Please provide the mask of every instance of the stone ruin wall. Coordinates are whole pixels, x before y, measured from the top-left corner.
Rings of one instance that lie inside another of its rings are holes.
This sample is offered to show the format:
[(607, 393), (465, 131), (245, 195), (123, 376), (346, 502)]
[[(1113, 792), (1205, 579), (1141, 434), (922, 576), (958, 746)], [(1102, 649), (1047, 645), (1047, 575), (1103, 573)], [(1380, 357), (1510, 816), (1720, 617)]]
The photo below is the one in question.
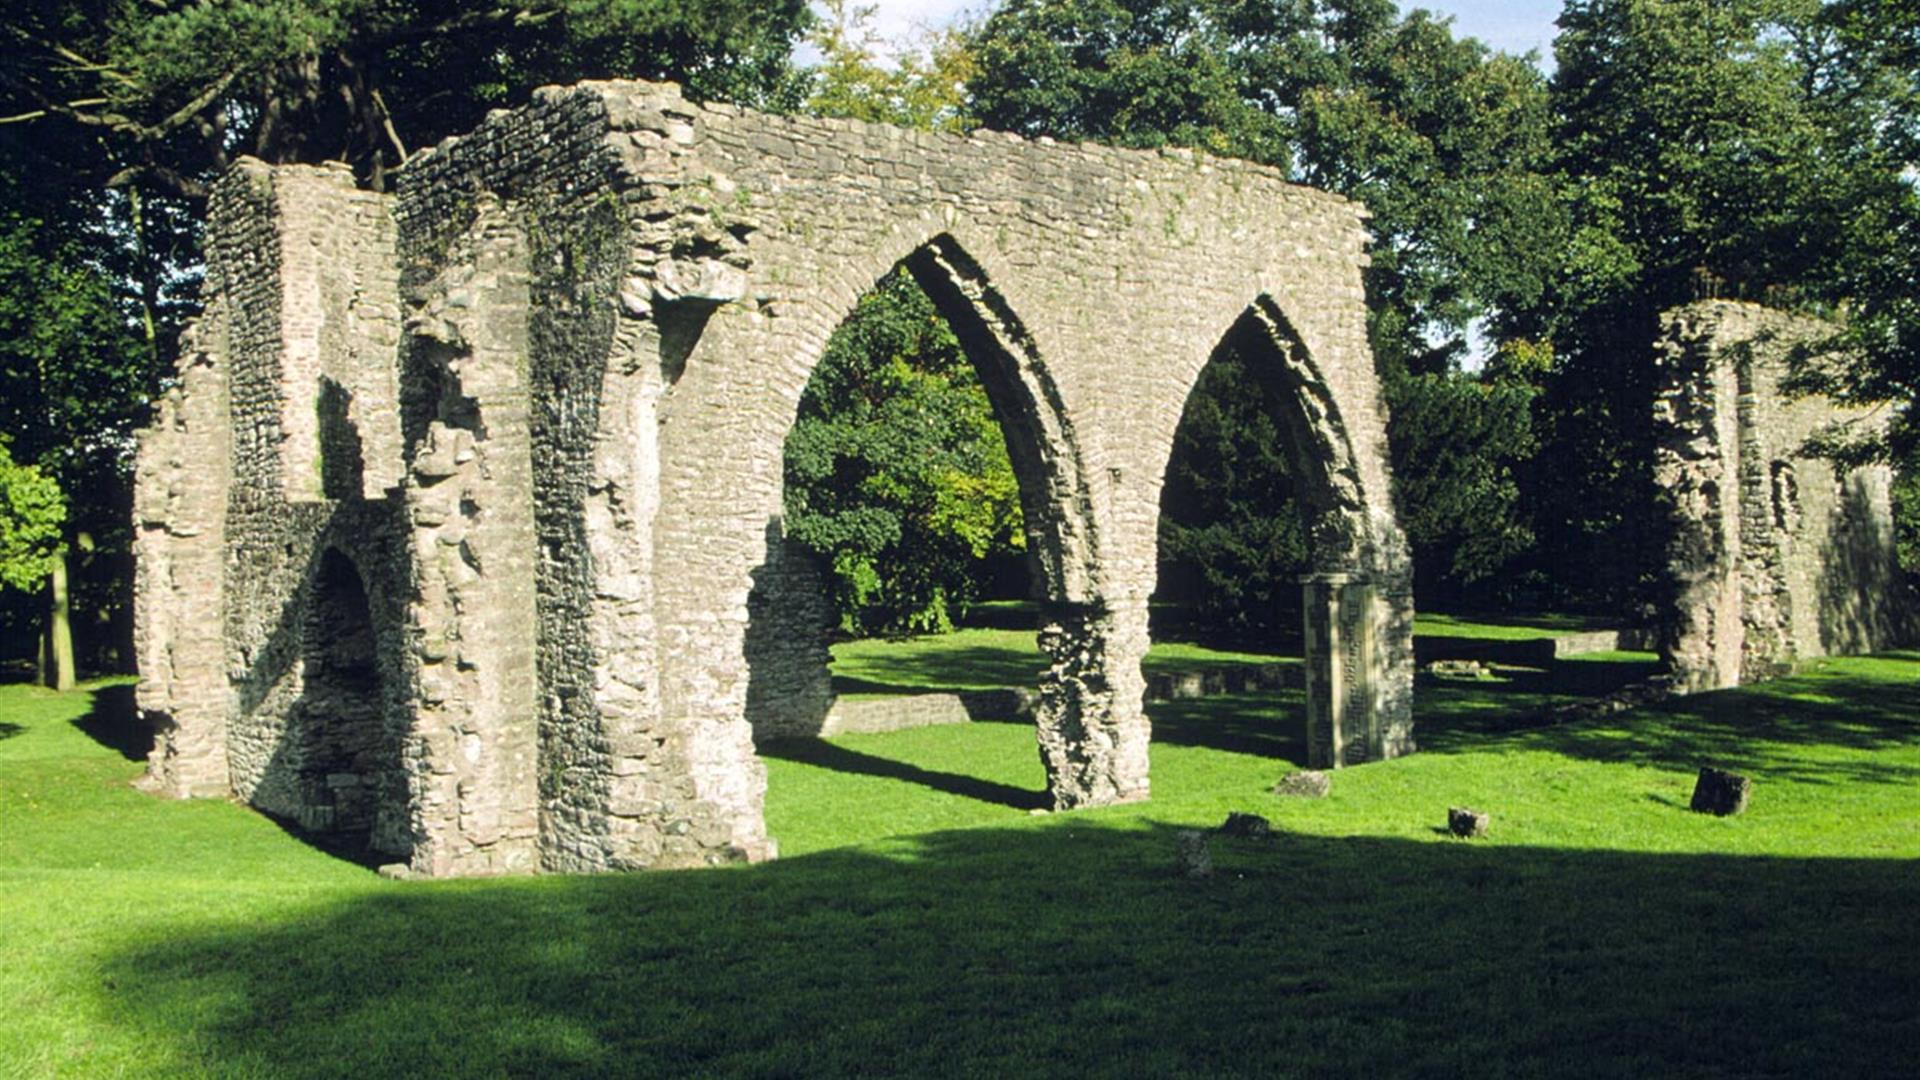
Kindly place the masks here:
[[(1299, 366), (1286, 390), (1314, 459), (1304, 475), (1327, 477), (1320, 557), (1371, 579), (1378, 592), (1356, 624), (1412, 614), (1398, 530), (1385, 506), (1384, 434), (1364, 336), (1362, 223), (1353, 205), (1285, 183), (1269, 170), (1184, 155), (1040, 145), (986, 133), (965, 140), (838, 121), (769, 118), (723, 108), (700, 110), (688, 196), (734, 239), (722, 245), (753, 281), (744, 299), (714, 311), (690, 366), (667, 399), (661, 461), (668, 507), (662, 557), (704, 569), (669, 583), (702, 588), (702, 595), (670, 596), (662, 608), (700, 614), (685, 638), (664, 635), (662, 643), (700, 653), (669, 671), (741, 671), (747, 686), (697, 686), (701, 710), (735, 715), (765, 670), (805, 666), (737, 653), (748, 590), (738, 568), (766, 562), (768, 521), (780, 511), (780, 448), (806, 381), (827, 337), (880, 275), (903, 257), (969, 346), (1004, 424), (1031, 522), (1054, 533), (1029, 536), (1055, 664), (1039, 707), (1104, 716), (1110, 726), (1076, 735), (1059, 762), (1088, 748), (1109, 759), (1095, 771), (1123, 777), (1105, 796), (1145, 794), (1145, 731), (1137, 661), (1146, 644), (1145, 604), (1154, 583), (1159, 484), (1189, 388), (1214, 350), (1263, 295), (1273, 297), (1287, 348), (1268, 344), (1272, 366)], [(1371, 743), (1382, 756), (1406, 748), (1411, 664), (1401, 633), (1380, 632), (1384, 676), (1361, 687), (1370, 715), (1396, 717)], [(735, 598), (715, 612), (707, 581), (728, 582)], [(675, 424), (685, 414), (726, 417), (725, 423)]]
[(429, 875), (690, 865), (770, 856), (754, 737), (824, 722), (823, 605), (806, 568), (780, 557), (781, 449), (826, 338), (881, 275), (903, 259), (955, 325), (996, 401), (1022, 483), (1050, 660), (1033, 708), (1057, 806), (1145, 797), (1147, 736), (1141, 675), (1162, 473), (1189, 389), (1216, 348), (1231, 342), (1269, 373), (1304, 465), (1320, 575), (1305, 588), (1346, 642), (1320, 656), (1314, 752), (1336, 765), (1410, 750), (1411, 598), (1405, 549), (1387, 497), (1384, 425), (1364, 333), (1362, 211), (1249, 164), (978, 135), (964, 138), (691, 104), (670, 87), (635, 83), (551, 90), (414, 160), (390, 197), (357, 192), (339, 170), (245, 166), (222, 183), (210, 227), (209, 306), (139, 460), (141, 702), (162, 731), (150, 782), (173, 795), (236, 794), (313, 828), (372, 827), (374, 844)]
[[(223, 182), (209, 212), (209, 311), (183, 345), (182, 377), (142, 440), (136, 499), (143, 707), (162, 721), (150, 783), (173, 795), (234, 794), (311, 829), (332, 830), (341, 815), (371, 827), (377, 848), (405, 854), (415, 833), (397, 749), (406, 724), (407, 695), (400, 607), (405, 578), (395, 489), (400, 453), (392, 355), (399, 336), (390, 217), (381, 198), (356, 191), (344, 170), (247, 166)], [(319, 570), (330, 551), (351, 566), (378, 684), (358, 689), (349, 678), (308, 678), (309, 667), (328, 665), (312, 630)]]
[(1705, 301), (1667, 312), (1657, 353), (1663, 379), (1655, 411), (1660, 436), (1655, 475), (1671, 516), (1668, 576), (1673, 596), (1660, 650), (1682, 689), (1715, 689), (1770, 679), (1808, 658), (1868, 652), (1910, 639), (1915, 627), (1912, 597), (1894, 558), (1890, 470), (1882, 464), (1849, 469), (1807, 452), (1806, 441), (1836, 426), (1867, 434), (1881, 429), (1885, 414), (1788, 392), (1783, 385), (1797, 354), (1833, 334), (1832, 325), (1746, 303)]

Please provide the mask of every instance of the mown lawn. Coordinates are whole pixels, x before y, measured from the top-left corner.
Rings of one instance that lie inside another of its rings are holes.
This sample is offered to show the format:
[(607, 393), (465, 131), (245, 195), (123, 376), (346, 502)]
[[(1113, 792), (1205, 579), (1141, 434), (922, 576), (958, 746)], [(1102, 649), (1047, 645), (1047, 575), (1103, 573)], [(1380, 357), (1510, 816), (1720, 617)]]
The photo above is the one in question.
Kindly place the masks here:
[[(155, 801), (127, 786), (140, 769), (124, 685), (68, 694), (0, 687), (0, 1072), (27, 1075), (1128, 1075), (1912, 1075), (1920, 1038), (1920, 653), (1834, 662), (1794, 679), (1564, 727), (1535, 722), (1568, 684), (1543, 675), (1420, 685), (1420, 755), (1340, 772), (1329, 800), (1286, 802), (1266, 791), (1302, 755), (1297, 695), (1235, 696), (1157, 706), (1152, 802), (1061, 816), (1030, 814), (1042, 784), (1030, 729), (993, 721), (773, 749), (767, 814), (786, 855), (758, 868), (614, 877), (391, 883), (306, 845), (242, 806)], [(1215, 840), (1215, 877), (1193, 882), (1174, 873), (1174, 829), (1215, 824), (1230, 810), (1261, 812), (1275, 823), (1271, 840)], [(842, 660), (840, 675), (893, 686), (1003, 685), (965, 664), (882, 656)], [(1708, 761), (1750, 772), (1759, 786), (1746, 816), (1715, 820), (1685, 810), (1695, 768)], [(1493, 813), (1492, 837), (1471, 844), (1440, 835), (1446, 807), (1464, 803)], [(980, 661), (1022, 664), (1019, 641)]]

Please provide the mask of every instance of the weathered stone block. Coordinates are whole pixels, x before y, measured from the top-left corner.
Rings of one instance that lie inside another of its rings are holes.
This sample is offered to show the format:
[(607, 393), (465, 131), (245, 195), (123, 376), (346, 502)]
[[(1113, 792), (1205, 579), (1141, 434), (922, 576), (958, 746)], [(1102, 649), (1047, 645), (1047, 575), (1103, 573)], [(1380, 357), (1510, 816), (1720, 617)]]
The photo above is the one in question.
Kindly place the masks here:
[(1747, 808), (1753, 784), (1749, 777), (1712, 767), (1701, 767), (1689, 806), (1693, 811), (1723, 816), (1739, 814)]
[(1453, 835), (1464, 838), (1479, 838), (1487, 835), (1490, 823), (1490, 817), (1488, 813), (1467, 808), (1456, 807), (1448, 809), (1448, 828)]
[(1248, 838), (1265, 838), (1271, 834), (1271, 824), (1267, 819), (1259, 815), (1249, 813), (1231, 812), (1218, 830), (1224, 835)]
[(1274, 793), (1282, 796), (1302, 798), (1326, 798), (1331, 792), (1331, 777), (1327, 772), (1316, 770), (1303, 770), (1291, 773), (1282, 778), (1273, 789)]
[(1182, 875), (1190, 879), (1209, 878), (1213, 872), (1213, 862), (1210, 847), (1210, 833), (1204, 830), (1192, 829), (1182, 829), (1175, 833), (1177, 868)]
[(1655, 474), (1670, 524), (1666, 576), (1673, 599), (1664, 612), (1658, 643), (1664, 660), (1682, 691), (1714, 689), (1777, 677), (1807, 657), (1868, 652), (1911, 639), (1916, 628), (1912, 595), (1897, 567), (1892, 540), (1891, 475), (1884, 464), (1850, 468), (1807, 452), (1809, 440), (1832, 435), (1871, 435), (1884, 429), (1890, 415), (1788, 390), (1795, 366), (1828, 367), (1840, 358), (1797, 355), (1825, 344), (1838, 327), (1751, 304), (1707, 301), (1674, 309), (1664, 314), (1657, 356), (1662, 379), (1655, 406)]

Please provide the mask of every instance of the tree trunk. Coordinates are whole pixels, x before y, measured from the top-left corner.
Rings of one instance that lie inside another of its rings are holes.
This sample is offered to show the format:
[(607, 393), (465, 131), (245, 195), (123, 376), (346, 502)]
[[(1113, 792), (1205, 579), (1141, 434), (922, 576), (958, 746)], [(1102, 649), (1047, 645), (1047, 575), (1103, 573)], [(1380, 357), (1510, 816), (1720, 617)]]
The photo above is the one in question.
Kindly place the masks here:
[(71, 628), (66, 557), (64, 552), (54, 561), (50, 587), (51, 600), (48, 633), (52, 664), (50, 684), (57, 690), (71, 690), (75, 687), (74, 652)]

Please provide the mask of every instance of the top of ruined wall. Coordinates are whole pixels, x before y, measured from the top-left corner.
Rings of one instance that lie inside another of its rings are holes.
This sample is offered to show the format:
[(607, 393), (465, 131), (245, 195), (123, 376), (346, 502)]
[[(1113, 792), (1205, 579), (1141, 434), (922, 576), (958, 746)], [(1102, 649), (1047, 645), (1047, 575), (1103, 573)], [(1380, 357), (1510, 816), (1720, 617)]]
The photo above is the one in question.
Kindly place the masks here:
[(209, 292), (222, 302), (231, 340), (236, 479), (263, 499), (303, 503), (342, 498), (380, 498), (399, 484), (402, 469), (396, 367), (400, 327), (391, 197), (357, 189), (345, 166), (269, 165), (245, 158), (216, 186), (210, 210)]

